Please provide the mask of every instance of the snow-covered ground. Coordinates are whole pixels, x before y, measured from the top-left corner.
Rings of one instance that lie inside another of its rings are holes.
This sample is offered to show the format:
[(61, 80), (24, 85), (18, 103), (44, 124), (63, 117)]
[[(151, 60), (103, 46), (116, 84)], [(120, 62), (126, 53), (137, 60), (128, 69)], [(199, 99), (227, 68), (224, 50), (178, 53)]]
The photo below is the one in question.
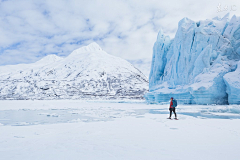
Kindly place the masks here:
[(177, 109), (179, 120), (168, 120), (168, 105), (148, 105), (141, 101), (122, 101), (121, 103), (101, 101), (80, 101), (60, 100), (58, 101), (0, 101), (0, 159), (7, 160), (34, 160), (56, 159), (61, 160), (69, 159), (94, 160), (121, 160), (126, 159), (141, 160), (160, 160), (158, 159), (171, 160), (210, 160), (214, 159), (221, 160), (231, 159), (232, 160), (239, 159), (240, 155), (239, 149), (240, 139), (240, 105), (220, 106), (199, 106), (201, 105), (189, 106), (179, 105)]

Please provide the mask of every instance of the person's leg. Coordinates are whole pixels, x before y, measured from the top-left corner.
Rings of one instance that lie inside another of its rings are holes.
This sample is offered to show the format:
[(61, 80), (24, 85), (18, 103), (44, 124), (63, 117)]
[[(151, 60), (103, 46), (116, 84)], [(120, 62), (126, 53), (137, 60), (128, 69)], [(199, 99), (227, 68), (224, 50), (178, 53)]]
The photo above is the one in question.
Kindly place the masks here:
[(171, 118), (172, 114), (172, 108), (169, 108), (170, 112), (170, 114), (169, 118)]
[(175, 115), (175, 118), (177, 118), (177, 114), (176, 113), (175, 108), (173, 108), (173, 111)]

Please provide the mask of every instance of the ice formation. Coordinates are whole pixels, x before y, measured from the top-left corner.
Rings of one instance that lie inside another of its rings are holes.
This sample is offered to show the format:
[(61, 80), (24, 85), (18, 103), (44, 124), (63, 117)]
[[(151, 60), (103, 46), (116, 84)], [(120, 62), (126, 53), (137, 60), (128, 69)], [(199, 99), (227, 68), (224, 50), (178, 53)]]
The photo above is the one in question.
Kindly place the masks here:
[(240, 56), (240, 17), (233, 16), (230, 20), (229, 18), (229, 14), (228, 14), (222, 18), (216, 17), (211, 20), (206, 20), (195, 22), (187, 18), (183, 18), (179, 23), (175, 38), (171, 40), (169, 37), (164, 35), (162, 30), (160, 30), (153, 48), (153, 53), (151, 70), (149, 78), (149, 92), (145, 96), (148, 102), (153, 103), (159, 103), (169, 101), (170, 97), (174, 97), (179, 100), (180, 103), (191, 104), (240, 104), (240, 68), (239, 64)]
[(142, 99), (144, 94), (148, 89), (148, 80), (142, 73), (127, 61), (117, 57), (108, 54), (101, 49), (99, 45), (94, 42), (89, 45), (81, 48), (74, 51), (68, 56), (65, 58), (61, 58), (55, 55), (50, 55), (33, 64), (24, 64), (8, 66), (0, 66), (0, 99)]

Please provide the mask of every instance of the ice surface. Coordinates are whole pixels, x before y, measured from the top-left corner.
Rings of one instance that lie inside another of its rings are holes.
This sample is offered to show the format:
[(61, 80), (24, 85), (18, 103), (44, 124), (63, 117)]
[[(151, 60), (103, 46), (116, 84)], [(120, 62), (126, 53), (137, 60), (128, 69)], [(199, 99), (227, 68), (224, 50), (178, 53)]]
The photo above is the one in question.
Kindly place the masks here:
[[(229, 21), (228, 14), (222, 18), (215, 18), (211, 20), (207, 20), (196, 22), (184, 17), (179, 23), (177, 32), (174, 39), (170, 40), (167, 36), (164, 35), (161, 29), (159, 33), (153, 49), (152, 65), (149, 80), (149, 88), (150, 92), (145, 95), (148, 102), (153, 103), (159, 103), (167, 101), (171, 97), (176, 97), (181, 103), (192, 104), (226, 104), (230, 103), (239, 104), (239, 97), (235, 97), (234, 101), (231, 100), (233, 95), (237, 92), (232, 93), (230, 89), (227, 90), (227, 85), (223, 78), (224, 75), (234, 71), (240, 58), (239, 50), (240, 44), (240, 18), (235, 16), (234, 15)], [(240, 80), (239, 76), (235, 80), (239, 82)]]
[[(177, 109), (179, 121), (166, 119), (169, 113), (168, 109), (169, 105), (150, 105), (128, 101), (130, 103), (100, 103), (81, 101), (63, 100), (39, 101), (0, 101), (0, 149), (1, 159), (12, 160), (21, 159), (28, 160), (59, 159), (57, 160), (74, 159), (122, 160), (124, 159), (131, 160), (162, 159), (167, 160), (180, 159), (189, 160), (216, 159), (220, 160), (233, 159), (240, 156), (238, 149), (240, 141), (239, 137), (240, 133), (240, 105), (216, 105), (212, 106), (188, 105), (179, 105)], [(46, 115), (59, 115), (58, 117), (48, 116)]]

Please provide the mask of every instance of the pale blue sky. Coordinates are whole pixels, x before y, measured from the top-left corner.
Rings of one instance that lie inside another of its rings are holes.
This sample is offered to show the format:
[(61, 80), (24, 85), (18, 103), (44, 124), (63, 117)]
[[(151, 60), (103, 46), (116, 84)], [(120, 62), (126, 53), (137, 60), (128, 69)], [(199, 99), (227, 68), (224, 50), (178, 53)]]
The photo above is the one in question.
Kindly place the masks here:
[[(234, 14), (240, 17), (240, 2), (237, 0), (214, 1), (206, 0), (197, 1), (181, 0), (148, 0), (144, 1), (138, 0), (0, 0), (0, 65), (24, 63), (32, 63), (49, 54), (55, 54), (61, 56), (66, 56), (76, 49), (95, 41), (106, 51), (110, 54), (118, 56), (127, 59), (134, 59), (151, 58), (152, 54), (152, 48), (158, 32), (161, 27), (165, 34), (173, 38), (177, 29), (178, 21), (185, 17), (189, 18), (196, 21), (206, 19), (210, 19), (216, 16), (224, 16), (228, 11), (217, 12), (217, 6), (221, 3), (222, 11), (227, 5), (231, 16)], [(230, 11), (230, 7), (234, 7), (234, 11)]]

